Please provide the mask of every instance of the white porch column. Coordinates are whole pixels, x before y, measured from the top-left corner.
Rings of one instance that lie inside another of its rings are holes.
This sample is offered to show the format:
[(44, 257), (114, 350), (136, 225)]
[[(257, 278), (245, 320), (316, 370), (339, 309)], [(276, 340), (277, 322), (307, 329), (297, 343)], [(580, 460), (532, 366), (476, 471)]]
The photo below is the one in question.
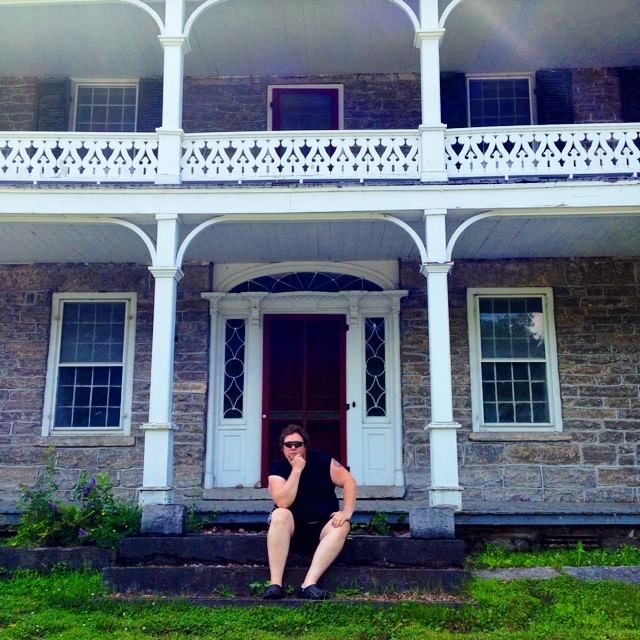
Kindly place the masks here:
[(183, 70), (184, 54), (188, 49), (187, 39), (183, 34), (185, 7), (185, 0), (166, 0), (164, 33), (158, 37), (164, 52), (163, 81), (163, 101), (162, 126), (157, 129), (159, 146), (158, 153), (158, 172), (156, 184), (177, 184), (181, 181), (182, 125)]
[(155, 280), (152, 349), (149, 400), (149, 421), (141, 427), (145, 431), (143, 485), (140, 490), (140, 503), (144, 505), (159, 504), (169, 504), (173, 502), (173, 438), (175, 428), (172, 421), (174, 346), (177, 284), (182, 277), (182, 271), (174, 264), (178, 245), (178, 215), (157, 215), (157, 250), (155, 262), (149, 269)]
[(427, 427), (430, 433), (430, 459), (431, 475), (430, 506), (448, 505), (459, 509), (462, 505), (458, 474), (457, 440), (456, 434), (461, 425), (453, 421), (453, 410), (450, 345), (448, 285), (447, 278), (452, 264), (446, 262), (446, 232), (445, 228), (446, 210), (427, 210), (425, 214), (426, 240), (428, 262), (422, 265), (421, 271), (427, 278), (430, 383), (431, 397), (431, 420)]
[(422, 151), (421, 156), (422, 161), (421, 176), (422, 181), (447, 181), (445, 158), (444, 135), (446, 128), (441, 121), (440, 92), (440, 75), (439, 44), (444, 31), (438, 24), (438, 0), (420, 0), (420, 16), (421, 30), (415, 34), (415, 46), (420, 49), (422, 121), (420, 126)]

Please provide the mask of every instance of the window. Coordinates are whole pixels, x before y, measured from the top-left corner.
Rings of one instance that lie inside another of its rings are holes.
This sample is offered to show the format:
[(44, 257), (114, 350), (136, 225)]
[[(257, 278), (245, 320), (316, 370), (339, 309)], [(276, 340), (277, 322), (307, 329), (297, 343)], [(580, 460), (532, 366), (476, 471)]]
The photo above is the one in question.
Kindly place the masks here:
[(119, 434), (128, 433), (130, 425), (133, 355), (136, 294), (53, 294), (52, 330), (43, 427), (43, 436), (55, 432), (72, 433), (113, 431)]
[(269, 113), (269, 130), (334, 130), (342, 128), (343, 107), (342, 103), (343, 89), (342, 85), (319, 85), (303, 86), (272, 86), (268, 87)]
[(561, 431), (559, 391), (551, 289), (528, 289), (524, 290), (469, 290), (468, 298), (474, 430), (490, 431), (511, 430), (534, 430)]
[(104, 83), (76, 82), (74, 89), (74, 96), (73, 119), (75, 131), (102, 132), (132, 132), (136, 131), (137, 111), (138, 87), (136, 82)]
[(468, 94), (469, 124), (472, 127), (508, 126), (527, 125), (532, 124), (531, 80), (529, 76), (517, 77), (467, 77)]

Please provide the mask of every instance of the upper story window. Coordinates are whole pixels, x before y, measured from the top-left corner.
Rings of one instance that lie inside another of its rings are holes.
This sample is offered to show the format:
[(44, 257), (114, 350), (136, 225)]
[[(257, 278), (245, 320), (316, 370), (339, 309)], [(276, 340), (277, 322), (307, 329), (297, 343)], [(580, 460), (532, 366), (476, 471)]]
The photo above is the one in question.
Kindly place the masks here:
[(531, 125), (533, 121), (531, 91), (531, 78), (527, 76), (501, 76), (497, 77), (467, 77), (468, 97), (469, 126), (476, 127)]
[(119, 434), (128, 433), (130, 425), (136, 294), (54, 294), (52, 323), (43, 430), (43, 435), (54, 433), (90, 433), (112, 431)]
[(102, 132), (131, 132), (136, 131), (138, 91), (138, 85), (134, 82), (76, 82), (74, 86), (72, 115), (73, 129), (77, 131)]
[(341, 129), (343, 125), (343, 85), (289, 85), (287, 86), (269, 86), (268, 91), (269, 112), (268, 124), (269, 130), (332, 130)]
[(506, 290), (474, 289), (468, 291), (469, 326), (473, 415), (473, 426), (476, 431), (532, 430), (561, 431), (560, 401), (551, 289)]

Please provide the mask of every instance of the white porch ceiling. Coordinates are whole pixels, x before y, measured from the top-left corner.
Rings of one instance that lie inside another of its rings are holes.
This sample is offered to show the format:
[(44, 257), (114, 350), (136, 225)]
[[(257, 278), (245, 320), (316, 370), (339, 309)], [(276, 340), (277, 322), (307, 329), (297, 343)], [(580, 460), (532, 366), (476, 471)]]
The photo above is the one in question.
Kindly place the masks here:
[[(191, 244), (184, 261), (218, 263), (300, 261), (418, 260), (418, 252), (408, 234), (391, 223), (376, 221), (339, 221), (333, 222), (243, 222), (217, 224), (203, 231)], [(476, 259), (615, 256), (616, 257), (640, 256), (640, 215), (574, 216), (557, 216), (550, 217), (489, 218), (470, 226), (456, 244), (452, 259)], [(51, 263), (134, 263), (149, 264), (149, 255), (142, 241), (132, 231), (112, 225), (0, 221), (0, 264)], [(449, 235), (463, 220), (478, 211), (452, 215), (449, 224)], [(183, 238), (194, 228), (194, 224), (183, 224)], [(415, 231), (422, 235), (422, 223), (410, 222)], [(153, 238), (154, 226), (143, 228)]]
[[(187, 75), (267, 75), (392, 72), (407, 72), (419, 70), (418, 52), (414, 47), (411, 23), (405, 14), (387, 0), (229, 0), (204, 12), (195, 24), (190, 41), (192, 51), (185, 58)], [(441, 49), (442, 70), (460, 70), (469, 73), (508, 71), (530, 71), (544, 67), (628, 66), (640, 64), (640, 2), (636, 0), (466, 0), (451, 13)], [(84, 78), (132, 78), (162, 75), (162, 52), (157, 37), (157, 27), (149, 15), (131, 6), (96, 2), (89, 4), (53, 5), (35, 3), (13, 6), (12, 0), (0, 0), (0, 76), (39, 76), (54, 75)], [(188, 3), (192, 11), (200, 2)], [(162, 14), (161, 3), (152, 4)]]

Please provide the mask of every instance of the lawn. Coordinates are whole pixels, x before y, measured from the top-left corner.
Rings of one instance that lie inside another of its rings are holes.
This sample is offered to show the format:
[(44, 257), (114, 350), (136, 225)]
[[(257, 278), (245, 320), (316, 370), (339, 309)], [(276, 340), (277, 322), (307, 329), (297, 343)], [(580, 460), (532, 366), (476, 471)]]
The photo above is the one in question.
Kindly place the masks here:
[(467, 604), (456, 608), (430, 604), (400, 603), (382, 609), (369, 603), (343, 604), (337, 602), (310, 604), (298, 609), (289, 609), (279, 606), (205, 608), (178, 602), (170, 603), (153, 599), (136, 603), (113, 600), (105, 592), (99, 574), (61, 571), (45, 577), (27, 573), (0, 581), (0, 639), (43, 639), (94, 640), (101, 638), (165, 640), (192, 639), (266, 640), (287, 639), (303, 640), (338, 639), (359, 640), (470, 639), (554, 639), (571, 640), (640, 638), (640, 587), (615, 583), (585, 583), (566, 578), (549, 581), (520, 581), (509, 583), (475, 580), (470, 583), (466, 594)]

